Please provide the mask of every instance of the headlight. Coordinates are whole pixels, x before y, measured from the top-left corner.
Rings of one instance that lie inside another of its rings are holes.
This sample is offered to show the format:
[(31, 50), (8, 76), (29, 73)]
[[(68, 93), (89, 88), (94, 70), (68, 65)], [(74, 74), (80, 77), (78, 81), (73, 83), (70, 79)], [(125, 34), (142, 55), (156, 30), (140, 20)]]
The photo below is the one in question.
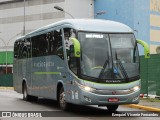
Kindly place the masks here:
[(132, 91), (136, 91), (140, 90), (140, 86), (136, 86), (131, 89)]
[(85, 91), (90, 92), (92, 92), (96, 90), (97, 89), (95, 89), (91, 87), (80, 84), (77, 82), (74, 83), (78, 84), (76, 85)]

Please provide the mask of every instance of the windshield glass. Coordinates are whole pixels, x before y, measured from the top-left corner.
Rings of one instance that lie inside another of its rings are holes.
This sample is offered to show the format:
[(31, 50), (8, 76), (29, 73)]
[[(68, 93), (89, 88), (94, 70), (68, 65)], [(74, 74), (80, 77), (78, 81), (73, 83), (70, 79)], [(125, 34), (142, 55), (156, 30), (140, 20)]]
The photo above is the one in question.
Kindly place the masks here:
[(139, 65), (138, 50), (136, 44), (135, 38), (134, 38), (133, 34), (111, 34), (109, 35), (110, 37), (112, 51), (113, 61), (113, 66), (116, 71), (117, 69), (117, 73), (118, 73), (123, 71), (123, 75), (128, 78), (134, 77), (139, 75)]
[(85, 75), (92, 77), (99, 78), (99, 76), (102, 70), (105, 63), (106, 62), (108, 68), (110, 66), (111, 68), (111, 63), (109, 64), (111, 56), (111, 54), (109, 46), (109, 36), (107, 34), (91, 33), (79, 33), (79, 38), (81, 45), (82, 55), (81, 68), (81, 72), (84, 76)]
[(138, 76), (139, 74), (139, 63), (138, 52), (135, 39), (133, 35), (134, 34), (109, 34), (95, 33), (91, 33), (79, 32), (78, 36), (79, 42), (80, 40), (82, 54), (81, 59), (81, 72), (82, 76), (85, 76), (93, 78), (98, 78), (99, 80), (104, 79), (102, 80), (115, 79), (123, 79)]

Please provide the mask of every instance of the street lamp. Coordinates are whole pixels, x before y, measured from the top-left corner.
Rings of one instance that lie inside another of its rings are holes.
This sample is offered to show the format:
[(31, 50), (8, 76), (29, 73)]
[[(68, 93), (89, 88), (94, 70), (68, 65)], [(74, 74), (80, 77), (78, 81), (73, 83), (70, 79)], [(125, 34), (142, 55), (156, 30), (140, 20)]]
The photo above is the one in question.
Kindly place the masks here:
[[(7, 73), (7, 67), (8, 57), (7, 48), (10, 41), (17, 36), (21, 34), (21, 32), (17, 34), (10, 38), (6, 44), (4, 39), (0, 37), (0, 38), (4, 44), (6, 49), (6, 75)], [(1, 33), (1, 32), (0, 31), (0, 33)]]
[(62, 8), (58, 6), (54, 6), (55, 9), (60, 11), (64, 12), (74, 19), (74, 17), (69, 13)]
[(106, 14), (106, 12), (104, 11), (100, 11), (95, 14), (94, 15), (96, 16), (104, 14)]
[(106, 14), (106, 11), (101, 11), (97, 12), (94, 14), (88, 17), (88, 18), (92, 18), (92, 17), (101, 15)]

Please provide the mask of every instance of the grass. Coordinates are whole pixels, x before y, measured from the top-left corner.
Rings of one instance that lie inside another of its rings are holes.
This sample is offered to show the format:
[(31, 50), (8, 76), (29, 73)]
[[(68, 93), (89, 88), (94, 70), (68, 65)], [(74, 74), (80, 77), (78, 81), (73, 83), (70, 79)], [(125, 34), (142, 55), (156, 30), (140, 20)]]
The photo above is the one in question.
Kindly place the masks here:
[(148, 102), (160, 102), (160, 99), (156, 98), (140, 98), (140, 100), (144, 100)]

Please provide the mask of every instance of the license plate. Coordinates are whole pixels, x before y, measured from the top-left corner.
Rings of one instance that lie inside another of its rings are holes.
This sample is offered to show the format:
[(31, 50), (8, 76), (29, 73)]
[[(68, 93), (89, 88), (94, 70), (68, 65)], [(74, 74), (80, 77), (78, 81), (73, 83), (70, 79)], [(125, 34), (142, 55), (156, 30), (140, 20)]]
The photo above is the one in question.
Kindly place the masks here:
[(110, 98), (109, 97), (108, 102), (118, 102), (120, 100), (117, 98)]

